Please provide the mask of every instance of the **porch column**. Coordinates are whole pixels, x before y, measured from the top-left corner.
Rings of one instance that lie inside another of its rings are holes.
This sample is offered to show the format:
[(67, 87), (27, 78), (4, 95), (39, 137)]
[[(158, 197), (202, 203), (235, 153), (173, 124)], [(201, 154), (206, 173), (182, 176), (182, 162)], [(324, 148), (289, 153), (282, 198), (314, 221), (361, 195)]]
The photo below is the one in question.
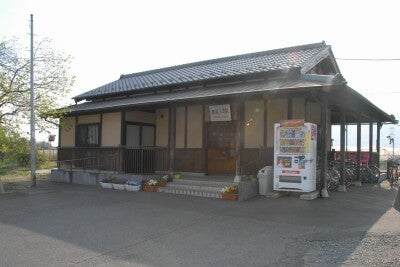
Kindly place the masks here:
[(373, 153), (373, 124), (371, 121), (369, 124), (369, 162), (367, 163), (372, 164), (373, 162), (373, 157), (372, 159)]
[(340, 178), (341, 176), (340, 184), (338, 190), (338, 191), (343, 192), (347, 191), (346, 190), (345, 183), (345, 135), (346, 128), (345, 124), (346, 120), (346, 111), (344, 107), (344, 106), (341, 107), (340, 116)]
[(360, 174), (361, 160), (361, 119), (360, 115), (358, 115), (357, 124), (357, 150), (356, 155), (357, 159), (356, 172), (356, 181), (354, 181), (354, 185), (357, 186), (361, 186)]
[(377, 129), (376, 136), (376, 148), (378, 156), (377, 155), (377, 159), (378, 169), (380, 165), (380, 131), (382, 126), (381, 122), (377, 122), (377, 127), (376, 131)]
[(121, 111), (121, 115), (120, 136), (120, 145), (118, 149), (119, 156), (118, 157), (118, 161), (119, 171), (122, 172), (126, 172), (125, 163), (125, 156), (126, 136), (126, 128), (125, 117), (126, 113), (125, 111)]
[(320, 155), (320, 171), (321, 171), (320, 175), (321, 179), (320, 192), (321, 196), (325, 198), (329, 197), (326, 185), (326, 181), (327, 159), (327, 117), (328, 101), (327, 97), (324, 93), (323, 97), (321, 111), (321, 146), (322, 144)]
[(172, 172), (174, 169), (174, 156), (175, 146), (176, 126), (176, 110), (175, 106), (171, 106), (173, 107), (169, 107), (169, 168)]
[(234, 182), (240, 182), (241, 180), (242, 169), (241, 168), (241, 152), (243, 147), (244, 139), (243, 129), (244, 121), (244, 103), (245, 102), (241, 101), (238, 104), (237, 109), (237, 113), (236, 134), (236, 168)]

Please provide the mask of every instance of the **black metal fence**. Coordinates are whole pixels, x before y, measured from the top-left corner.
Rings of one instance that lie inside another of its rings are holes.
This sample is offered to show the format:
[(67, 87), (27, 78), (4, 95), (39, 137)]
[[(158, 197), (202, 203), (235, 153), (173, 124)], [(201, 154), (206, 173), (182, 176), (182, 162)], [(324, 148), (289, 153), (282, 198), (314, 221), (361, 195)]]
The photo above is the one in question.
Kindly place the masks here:
[(59, 169), (73, 169), (94, 170), (101, 171), (99, 170), (112, 171), (116, 172), (120, 170), (119, 165), (120, 159), (119, 155), (120, 153), (118, 148), (109, 148), (111, 147), (104, 148), (82, 147), (72, 147), (68, 148), (58, 148), (58, 156), (57, 165)]
[(136, 147), (124, 147), (124, 168), (125, 172), (130, 173), (146, 174), (153, 173), (160, 171), (168, 171), (168, 149), (160, 147), (138, 146)]
[(147, 147), (143, 146), (133, 147), (121, 147), (64, 147), (58, 148), (58, 157), (57, 164), (59, 169), (64, 169), (68, 170), (77, 169), (102, 171), (109, 171), (142, 174), (148, 174), (157, 172), (168, 171), (168, 149), (161, 147)]

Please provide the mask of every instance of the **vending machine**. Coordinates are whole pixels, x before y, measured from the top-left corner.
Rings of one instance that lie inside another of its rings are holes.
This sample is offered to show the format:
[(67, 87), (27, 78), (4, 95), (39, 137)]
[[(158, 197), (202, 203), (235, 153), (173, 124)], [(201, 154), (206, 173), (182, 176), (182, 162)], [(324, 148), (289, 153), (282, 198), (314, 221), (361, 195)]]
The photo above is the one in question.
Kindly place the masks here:
[(274, 184), (274, 190), (285, 191), (311, 192), (316, 190), (316, 171), (317, 149), (317, 124), (305, 123), (304, 120), (286, 120), (274, 125)]

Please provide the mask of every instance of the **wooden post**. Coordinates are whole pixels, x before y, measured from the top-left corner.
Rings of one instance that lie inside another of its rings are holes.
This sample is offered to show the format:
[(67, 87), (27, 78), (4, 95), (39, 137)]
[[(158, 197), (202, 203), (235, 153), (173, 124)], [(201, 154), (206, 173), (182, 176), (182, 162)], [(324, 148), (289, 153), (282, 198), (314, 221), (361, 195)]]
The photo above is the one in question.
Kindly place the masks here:
[(377, 129), (376, 136), (376, 148), (378, 156), (377, 155), (377, 159), (378, 169), (380, 165), (380, 131), (382, 126), (381, 122), (377, 122), (377, 127), (376, 131)]
[(238, 103), (237, 108), (237, 113), (236, 134), (236, 168), (234, 182), (240, 182), (242, 173), (241, 167), (241, 154), (243, 146), (243, 135), (244, 115), (244, 102), (242, 101)]
[(169, 108), (169, 162), (170, 168), (169, 168), (172, 172), (174, 169), (174, 153), (175, 149), (176, 123), (176, 110), (175, 106), (173, 106)]
[(373, 157), (372, 159), (373, 153), (373, 124), (371, 121), (369, 124), (369, 162), (367, 163), (372, 164), (373, 162)]
[(207, 130), (207, 126), (205, 121), (206, 115), (206, 109), (205, 105), (202, 105), (203, 109), (202, 120), (202, 139), (203, 157), (203, 170), (204, 174), (207, 174), (208, 170), (208, 158), (207, 139), (208, 135)]
[(321, 196), (325, 198), (329, 197), (326, 185), (326, 176), (327, 164), (327, 144), (326, 146), (327, 140), (327, 117), (328, 101), (327, 97), (324, 93), (323, 97), (321, 111), (321, 147), (322, 145), (320, 154), (320, 167), (321, 175), (320, 173), (321, 181), (321, 186), (320, 190)]
[(340, 116), (340, 175), (341, 179), (338, 191), (343, 192), (347, 191), (346, 190), (345, 183), (345, 137), (346, 125), (345, 127), (346, 119), (346, 111), (344, 107), (344, 106), (341, 107)]
[(357, 126), (357, 150), (356, 155), (357, 159), (356, 172), (356, 181), (353, 183), (357, 186), (361, 186), (360, 174), (361, 164), (361, 119), (360, 115), (358, 115)]

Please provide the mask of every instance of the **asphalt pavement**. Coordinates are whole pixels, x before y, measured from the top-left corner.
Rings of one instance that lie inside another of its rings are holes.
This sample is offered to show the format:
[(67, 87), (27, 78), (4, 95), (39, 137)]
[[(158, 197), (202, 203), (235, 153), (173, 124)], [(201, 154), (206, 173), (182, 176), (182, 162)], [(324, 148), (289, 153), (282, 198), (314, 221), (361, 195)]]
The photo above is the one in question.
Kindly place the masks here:
[(400, 213), (392, 207), (397, 190), (373, 185), (364, 185), (360, 187), (352, 187), (344, 193), (332, 192), (329, 198), (310, 201), (300, 200), (296, 194), (275, 199), (259, 197), (243, 202), (235, 202), (173, 194), (107, 190), (94, 187), (51, 183), (47, 181), (39, 181), (38, 188), (0, 195), (0, 266), (400, 266)]

